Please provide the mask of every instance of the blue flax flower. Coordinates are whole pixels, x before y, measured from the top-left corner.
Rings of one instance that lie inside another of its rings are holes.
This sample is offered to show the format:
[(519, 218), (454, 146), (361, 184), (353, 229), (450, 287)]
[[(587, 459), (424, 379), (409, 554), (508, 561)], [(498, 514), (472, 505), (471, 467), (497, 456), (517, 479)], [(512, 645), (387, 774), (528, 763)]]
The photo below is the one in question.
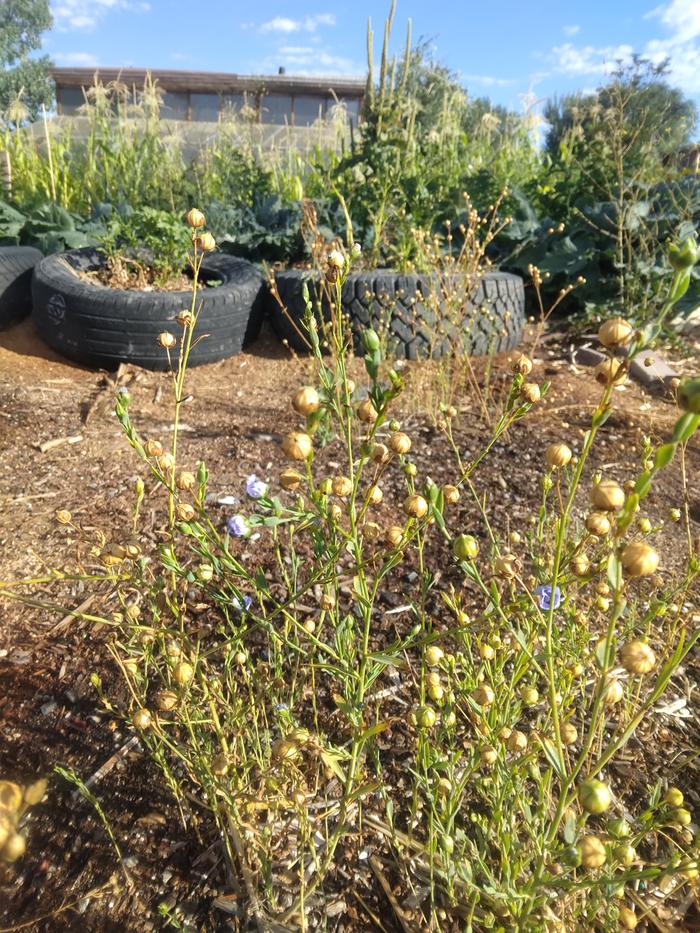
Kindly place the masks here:
[(246, 491), (248, 496), (253, 499), (259, 499), (265, 496), (268, 490), (268, 484), (257, 478), (256, 474), (251, 474), (246, 481)]
[(238, 514), (229, 519), (227, 522), (227, 529), (230, 534), (237, 537), (243, 537), (248, 535), (250, 531), (250, 526), (245, 516)]
[(552, 585), (544, 584), (535, 588), (534, 593), (538, 598), (538, 602), (541, 609), (547, 611), (551, 608), (556, 610), (561, 603), (562, 595), (560, 588), (556, 586), (553, 591)]

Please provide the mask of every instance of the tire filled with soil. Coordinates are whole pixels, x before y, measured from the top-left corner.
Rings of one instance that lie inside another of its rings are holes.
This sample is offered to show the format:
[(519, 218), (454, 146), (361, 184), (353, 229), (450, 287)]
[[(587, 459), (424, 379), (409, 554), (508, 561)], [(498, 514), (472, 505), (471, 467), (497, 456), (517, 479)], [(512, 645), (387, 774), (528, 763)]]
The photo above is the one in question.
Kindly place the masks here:
[[(33, 317), (40, 335), (50, 347), (72, 360), (95, 367), (112, 368), (124, 361), (153, 370), (166, 370), (177, 365), (181, 329), (174, 319), (178, 313), (191, 307), (191, 291), (178, 291), (111, 288), (91, 281), (89, 276), (105, 268), (106, 259), (96, 248), (88, 247), (47, 257), (36, 265), (32, 282)], [(264, 311), (264, 278), (253, 265), (242, 259), (217, 253), (205, 256), (202, 263), (197, 301), (201, 311), (197, 326), (198, 340), (190, 351), (189, 365), (197, 365), (218, 361), (234, 355), (258, 336)], [(179, 344), (168, 355), (157, 343), (158, 334), (168, 330), (176, 336)]]
[[(361, 331), (368, 327), (373, 327), (384, 341), (389, 355), (395, 358), (417, 359), (442, 357), (456, 349), (472, 355), (483, 355), (510, 350), (521, 342), (525, 320), (525, 297), (523, 280), (518, 276), (503, 272), (487, 272), (467, 294), (457, 272), (445, 277), (434, 274), (400, 274), (391, 270), (350, 273), (342, 286), (342, 312), (348, 319), (353, 333), (356, 351), (361, 353)], [(306, 284), (317, 320), (330, 317), (328, 300), (315, 275), (305, 270), (294, 269), (276, 273), (276, 285), (284, 310), (272, 294), (268, 294), (267, 303), (271, 324), (277, 336), (294, 350), (304, 352), (308, 350), (304, 323), (305, 305), (303, 290)]]

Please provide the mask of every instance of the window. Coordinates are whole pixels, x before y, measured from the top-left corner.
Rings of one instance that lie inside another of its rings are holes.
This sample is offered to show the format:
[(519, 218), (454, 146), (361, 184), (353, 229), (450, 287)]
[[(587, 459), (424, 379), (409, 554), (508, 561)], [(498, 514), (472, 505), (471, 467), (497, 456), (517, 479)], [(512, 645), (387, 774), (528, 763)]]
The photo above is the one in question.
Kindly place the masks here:
[(204, 93), (192, 92), (190, 96), (191, 106), (191, 121), (214, 122), (218, 122), (219, 116), (219, 96), (214, 93)]
[(319, 96), (304, 95), (302, 96), (295, 96), (294, 103), (294, 121), (296, 126), (308, 126), (323, 118), (325, 114), (325, 103), (323, 98)]
[(283, 125), (286, 123), (291, 123), (291, 110), (292, 101), (289, 95), (268, 94), (261, 98), (261, 122), (265, 124)]
[(85, 97), (82, 88), (68, 87), (59, 87), (61, 110), (61, 114), (69, 116), (75, 116), (78, 112), (78, 108), (82, 107), (85, 103)]
[(222, 101), (222, 112), (229, 115), (238, 113), (246, 104), (246, 95), (242, 93), (236, 94), (228, 94), (223, 96)]
[(165, 92), (161, 106), (161, 118), (168, 120), (187, 120), (189, 107), (188, 93)]

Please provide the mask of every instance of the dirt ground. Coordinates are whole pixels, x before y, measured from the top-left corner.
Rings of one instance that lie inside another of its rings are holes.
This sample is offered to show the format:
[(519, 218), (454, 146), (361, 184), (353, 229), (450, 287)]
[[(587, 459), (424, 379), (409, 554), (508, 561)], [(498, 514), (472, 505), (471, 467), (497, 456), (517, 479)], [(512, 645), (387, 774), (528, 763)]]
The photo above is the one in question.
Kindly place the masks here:
[[(30, 848), (22, 861), (0, 871), (0, 930), (147, 930), (163, 928), (157, 907), (164, 902), (200, 930), (242, 929), (214, 903), (225, 892), (211, 852), (183, 834), (176, 811), (154, 767), (129, 740), (132, 734), (100, 708), (89, 677), (98, 671), (108, 687), (116, 678), (101, 627), (44, 608), (23, 606), (0, 600), (0, 777), (26, 782), (41, 776), (50, 778), (49, 793), (26, 822)], [(29, 321), (0, 335), (0, 580), (45, 576), (48, 566), (61, 567), (73, 546), (70, 532), (53, 518), (57, 509), (69, 509), (77, 523), (116, 534), (128, 524), (134, 482), (144, 471), (125, 441), (113, 412), (114, 388), (106, 375), (68, 363), (43, 346)], [(181, 439), (181, 462), (190, 466), (205, 458), (213, 494), (240, 496), (244, 478), (252, 472), (273, 481), (282, 463), (280, 437), (297, 424), (288, 397), (310, 377), (309, 361), (291, 358), (270, 334), (264, 334), (248, 353), (190, 372)], [(479, 474), (499, 527), (523, 528), (537, 501), (542, 452), (555, 439), (579, 446), (598, 393), (590, 371), (572, 364), (569, 341), (553, 334), (537, 350), (534, 378), (553, 382), (545, 402), (496, 446), (500, 469)], [(603, 430), (595, 465), (622, 481), (633, 475), (643, 435), (665, 441), (678, 414), (671, 399), (652, 397), (632, 382), (616, 392), (614, 413)], [(692, 810), (700, 807), (697, 718), (694, 714), (663, 721), (640, 761), (629, 748), (630, 779), (652, 782), (661, 761), (688, 794)], [(129, 368), (119, 375), (132, 396), (131, 415), (141, 435), (167, 440), (171, 429), (169, 376)], [(417, 466), (441, 483), (453, 478), (444, 438), (418, 410), (423, 374), (420, 364), (405, 370), (412, 404), (403, 424), (413, 434)], [(51, 772), (56, 764), (71, 767), (84, 779), (99, 773), (92, 787), (110, 821), (135, 886), (127, 887), (105, 832), (93, 809)], [(375, 930), (368, 908), (386, 921), (384, 929), (395, 930), (381, 889), (371, 875), (348, 911), (328, 923), (328, 930)], [(35, 600), (98, 611), (96, 599), (80, 585), (33, 586)], [(471, 397), (458, 398), (457, 435), (462, 449), (474, 452), (484, 435)], [(650, 498), (647, 511), (652, 518), (665, 519), (670, 507), (681, 505), (678, 472), (668, 470)], [(691, 519), (700, 532), (700, 441), (695, 437), (688, 448), (688, 474), (691, 478)], [(688, 706), (696, 706), (698, 656), (686, 673)], [(147, 526), (157, 541), (160, 519), (156, 504), (146, 499)], [(497, 392), (508, 380), (506, 360), (499, 360), (489, 381)], [(676, 364), (680, 372), (700, 372), (700, 352)], [(72, 438), (53, 447), (50, 441)], [(333, 446), (325, 454), (332, 463)]]

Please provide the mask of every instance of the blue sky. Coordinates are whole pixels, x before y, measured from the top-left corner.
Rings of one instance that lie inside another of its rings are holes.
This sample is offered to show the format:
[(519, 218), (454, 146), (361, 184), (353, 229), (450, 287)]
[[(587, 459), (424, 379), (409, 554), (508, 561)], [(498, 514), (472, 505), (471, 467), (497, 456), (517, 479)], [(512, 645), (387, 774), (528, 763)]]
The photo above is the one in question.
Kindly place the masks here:
[[(700, 105), (700, 0), (537, 0), (533, 3), (526, 0), (442, 0), (433, 3), (398, 0), (392, 45), (400, 52), (408, 18), (412, 19), (414, 39), (427, 38), (434, 44), (436, 57), (457, 72), (470, 93), (518, 108), (528, 94), (533, 101), (576, 89), (594, 89), (614, 62), (637, 52), (655, 60), (671, 57), (671, 80)], [(322, 0), (260, 0), (256, 3), (220, 0), (51, 0), (55, 26), (46, 37), (45, 48), (58, 65), (153, 67), (274, 74), (280, 65), (297, 74), (363, 74), (366, 66), (365, 43), (367, 17), (372, 17), (377, 52), (389, 0), (357, 0), (337, 6)]]

